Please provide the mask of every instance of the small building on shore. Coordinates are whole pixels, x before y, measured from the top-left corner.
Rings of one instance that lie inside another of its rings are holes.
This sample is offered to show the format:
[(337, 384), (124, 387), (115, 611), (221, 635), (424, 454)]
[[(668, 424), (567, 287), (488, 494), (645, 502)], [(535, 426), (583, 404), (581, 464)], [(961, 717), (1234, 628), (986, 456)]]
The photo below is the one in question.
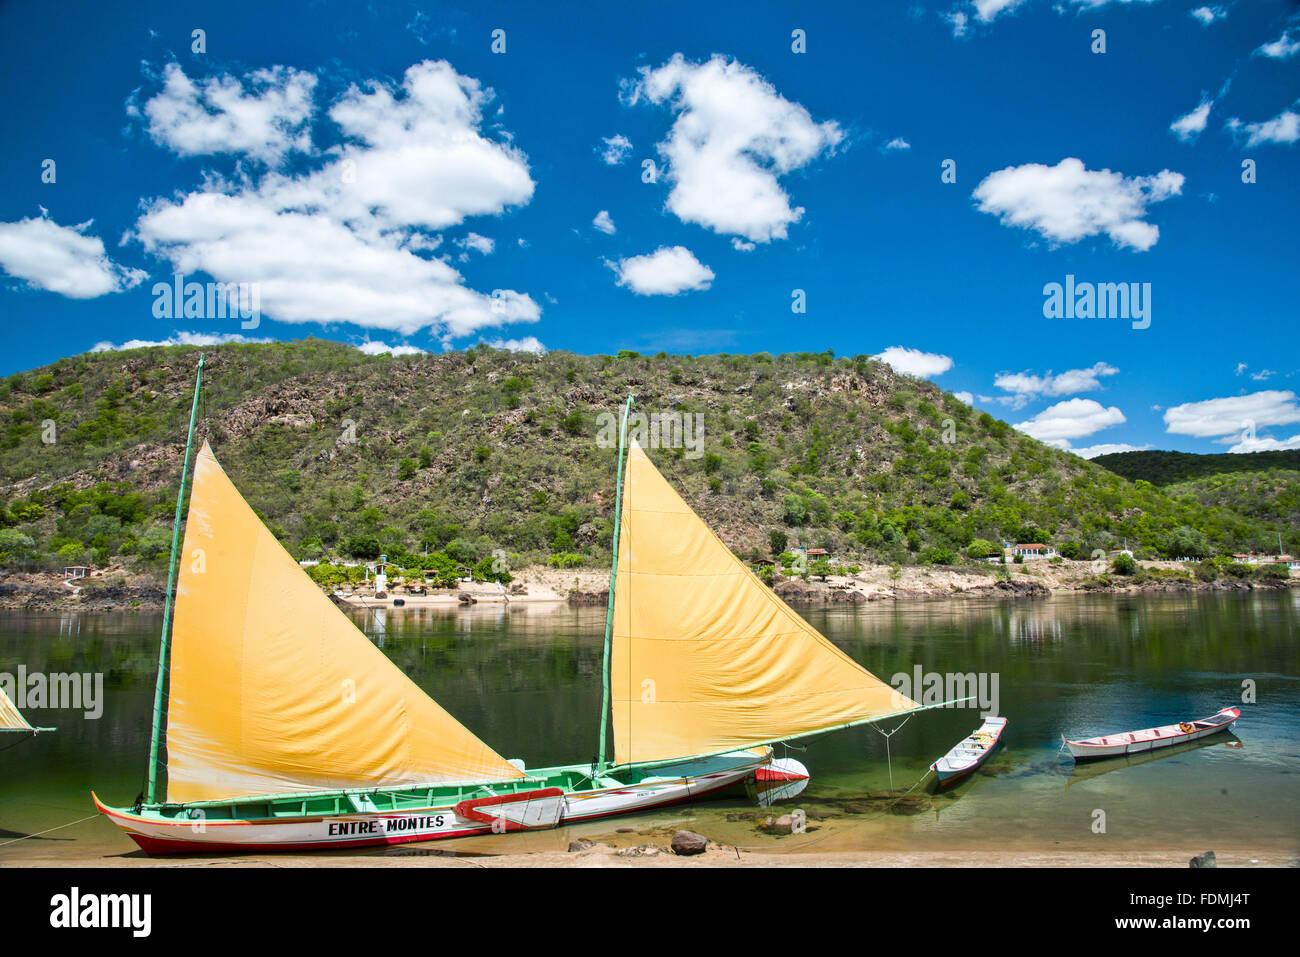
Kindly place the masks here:
[(1020, 543), (1016, 544), (1006, 543), (1004, 547), (1005, 558), (1009, 561), (1018, 556), (1024, 561), (1040, 560), (1049, 559), (1057, 555), (1055, 548), (1049, 544), (1031, 543)]

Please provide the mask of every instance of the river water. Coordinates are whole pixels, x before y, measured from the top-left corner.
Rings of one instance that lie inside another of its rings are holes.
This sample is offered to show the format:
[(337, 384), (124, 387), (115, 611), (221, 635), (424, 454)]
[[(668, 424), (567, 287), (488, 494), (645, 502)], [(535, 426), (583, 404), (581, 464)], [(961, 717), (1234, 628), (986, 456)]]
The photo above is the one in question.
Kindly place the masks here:
[[(1040, 851), (1238, 848), (1291, 856), (1300, 849), (1300, 589), (1281, 592), (1128, 596), (1065, 596), (1033, 601), (918, 601), (803, 610), (813, 626), (885, 681), (898, 673), (983, 674), (1009, 722), (1002, 747), (976, 776), (949, 792), (930, 794), (927, 766), (980, 723), (977, 707), (939, 709), (915, 715), (888, 740), (871, 726), (838, 731), (780, 748), (813, 772), (807, 792), (771, 811), (761, 811), (743, 795), (555, 831), (427, 845), (473, 853), (563, 848), (575, 837), (606, 837), (622, 826), (650, 835), (683, 824), (721, 841), (764, 852), (973, 849)], [(0, 862), (15, 864), (63, 859), (92, 862), (136, 852), (133, 844), (102, 818), (64, 826), (92, 814), (90, 790), (111, 804), (130, 804), (144, 784), (160, 615), (134, 613), (0, 612), (0, 671), (103, 675), (102, 712), (27, 707), (29, 721), (58, 730), (41, 736), (0, 735)], [(518, 604), (513, 606), (353, 613), (358, 626), (423, 689), (503, 755), (523, 758), (533, 767), (590, 761), (596, 751), (604, 609)], [(1232, 704), (1244, 709), (1235, 731), (1202, 745), (1076, 767), (1060, 749), (1060, 735), (1090, 736), (1203, 717)], [(757, 830), (757, 819), (797, 808), (809, 818), (807, 833), (779, 838)], [(891, 804), (890, 796), (910, 789), (906, 800)]]

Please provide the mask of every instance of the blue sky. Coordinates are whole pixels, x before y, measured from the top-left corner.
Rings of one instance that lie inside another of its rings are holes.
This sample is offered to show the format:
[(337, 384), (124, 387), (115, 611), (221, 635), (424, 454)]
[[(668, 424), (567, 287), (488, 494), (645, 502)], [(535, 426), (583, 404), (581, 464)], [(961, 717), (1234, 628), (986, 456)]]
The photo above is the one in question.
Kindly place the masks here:
[[(0, 7), (0, 69), (7, 94), (0, 122), (0, 309), (6, 337), (2, 374), (92, 349), (149, 341), (330, 337), (360, 346), (444, 350), (486, 341), (527, 350), (876, 353), (1054, 444), (1090, 455), (1113, 447), (1237, 451), (1300, 446), (1295, 283), (1300, 202), (1300, 12), (1285, 0), (1238, 2), (984, 0), (935, 4), (758, 4), (554, 5), (512, 4), (181, 3), (79, 6), (74, 17), (48, 3), (12, 2)], [(154, 286), (180, 270), (190, 282), (244, 283), (257, 293), (257, 326), (211, 312), (167, 319)], [(1045, 315), (1045, 286), (1074, 283), (1137, 283), (1145, 316), (1074, 319)]]

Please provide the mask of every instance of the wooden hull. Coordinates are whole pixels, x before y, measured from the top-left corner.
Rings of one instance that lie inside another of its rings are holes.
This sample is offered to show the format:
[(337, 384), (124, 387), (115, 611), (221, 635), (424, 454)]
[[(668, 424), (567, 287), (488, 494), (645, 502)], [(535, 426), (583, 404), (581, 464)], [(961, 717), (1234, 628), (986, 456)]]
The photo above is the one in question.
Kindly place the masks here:
[(1225, 708), (1208, 718), (1143, 730), (1079, 740), (1062, 739), (1076, 762), (1131, 755), (1195, 741), (1229, 730), (1240, 716), (1240, 708)]
[(1005, 718), (992, 718), (987, 720), (976, 733), (983, 732), (991, 741), (981, 748), (971, 748), (972, 736), (962, 741), (940, 760), (931, 765), (931, 769), (936, 773), (939, 788), (952, 786), (967, 778), (985, 763), (998, 746), (1007, 723)]
[[(423, 807), (327, 814), (294, 814), (277, 812), (274, 816), (217, 818), (206, 813), (210, 809), (147, 808), (137, 811), (106, 806), (92, 794), (96, 808), (132, 838), (140, 848), (150, 855), (250, 853), (272, 851), (297, 852), (372, 847), (551, 828), (695, 800), (744, 782), (771, 759), (748, 752), (654, 770), (664, 772), (631, 783), (609, 780), (609, 786), (576, 790), (542, 787), (505, 796), (436, 802)], [(576, 771), (572, 767), (529, 772), (541, 781)]]

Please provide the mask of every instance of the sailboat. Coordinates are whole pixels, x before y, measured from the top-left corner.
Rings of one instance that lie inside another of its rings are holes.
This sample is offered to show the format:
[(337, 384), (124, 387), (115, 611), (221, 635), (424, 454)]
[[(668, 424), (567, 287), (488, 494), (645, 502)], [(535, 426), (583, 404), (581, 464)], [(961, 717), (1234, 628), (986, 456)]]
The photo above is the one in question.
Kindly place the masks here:
[(55, 728), (37, 727), (30, 724), (15, 705), (2, 686), (0, 686), (0, 733), (7, 732), (17, 732), (35, 735), (41, 732), (48, 732), (56, 730)]
[[(175, 621), (168, 633), (172, 584), (169, 580), (147, 789), (131, 807), (95, 806), (150, 854), (340, 849), (549, 828), (693, 800), (760, 777), (770, 784), (808, 776), (800, 763), (774, 757), (775, 743), (911, 712), (921, 707), (869, 673), (810, 626), (748, 570), (676, 493), (636, 442), (626, 443), (629, 397), (621, 424), (610, 596), (606, 618), (600, 746), (592, 763), (533, 769), (519, 759), (504, 759), (409, 680), (306, 575), (245, 502), (205, 441), (196, 458), (179, 578), (175, 580)], [(165, 710), (166, 796), (158, 796), (161, 724)], [(187, 444), (177, 521), (190, 458)]]

